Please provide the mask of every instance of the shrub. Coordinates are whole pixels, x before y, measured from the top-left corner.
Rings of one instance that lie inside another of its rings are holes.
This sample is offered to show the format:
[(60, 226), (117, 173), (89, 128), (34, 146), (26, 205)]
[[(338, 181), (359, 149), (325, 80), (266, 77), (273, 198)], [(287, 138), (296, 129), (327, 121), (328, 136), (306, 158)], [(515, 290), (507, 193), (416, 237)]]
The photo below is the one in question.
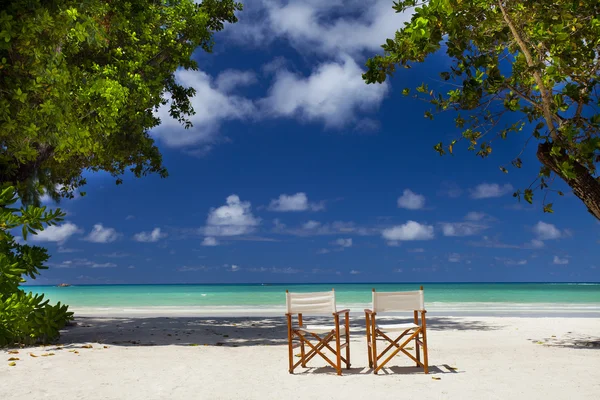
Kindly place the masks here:
[(19, 285), (24, 282), (26, 277), (33, 279), (43, 270), (49, 268), (43, 264), (49, 259), (46, 249), (38, 246), (32, 246), (18, 243), (15, 237), (11, 232), (20, 227), (24, 241), (29, 234), (36, 234), (47, 226), (54, 225), (62, 220), (65, 214), (59, 210), (46, 211), (46, 207), (27, 206), (18, 208), (11, 208), (18, 200), (13, 186), (3, 189), (0, 193), (0, 345), (45, 343), (58, 338), (60, 329), (73, 317), (73, 313), (68, 311), (68, 306), (60, 303), (52, 305), (39, 294), (26, 293)]

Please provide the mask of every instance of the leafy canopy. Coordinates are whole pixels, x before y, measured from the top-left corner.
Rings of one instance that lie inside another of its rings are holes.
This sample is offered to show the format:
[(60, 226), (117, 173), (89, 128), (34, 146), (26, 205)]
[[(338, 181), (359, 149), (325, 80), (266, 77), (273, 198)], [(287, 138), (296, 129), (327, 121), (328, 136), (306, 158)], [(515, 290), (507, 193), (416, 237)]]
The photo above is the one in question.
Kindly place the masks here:
[[(585, 204), (593, 215), (600, 219), (600, 187), (597, 165), (600, 160), (600, 102), (599, 94), (600, 46), (600, 2), (580, 0), (433, 0), (428, 1), (406, 0), (393, 3), (396, 12), (414, 11), (411, 20), (383, 45), (384, 53), (367, 61), (368, 71), (362, 76), (367, 83), (382, 82), (398, 68), (410, 68), (411, 64), (424, 62), (427, 56), (443, 49), (453, 62), (448, 70), (440, 71), (440, 77), (453, 88), (445, 92), (431, 89), (427, 83), (417, 86), (415, 95), (408, 87), (402, 93), (428, 102), (432, 108), (424, 113), (426, 118), (433, 119), (435, 114), (447, 110), (456, 111), (455, 124), (462, 134), (450, 143), (438, 143), (435, 148), (440, 154), (451, 153), (458, 142), (466, 142), (468, 149), (483, 157), (490, 156), (494, 140), (507, 139), (526, 128), (530, 139), (538, 141), (537, 157), (542, 164), (538, 178), (529, 188), (514, 194), (532, 203), (534, 189), (549, 190), (549, 182), (556, 176), (562, 178)], [(523, 162), (518, 154), (512, 162), (513, 168), (521, 168)], [(552, 204), (544, 204), (544, 211), (552, 213)], [(506, 166), (500, 166), (503, 172), (508, 173)]]
[[(20, 229), (23, 239), (61, 221), (64, 215), (60, 210), (51, 211), (38, 207), (40, 194), (46, 193), (55, 199), (73, 196), (73, 190), (86, 183), (82, 171), (106, 171), (119, 179), (129, 168), (137, 178), (152, 172), (167, 176), (158, 150), (147, 131), (161, 123), (155, 115), (156, 108), (166, 104), (165, 93), (171, 98), (170, 114), (189, 128), (190, 124), (186, 117), (194, 113), (189, 100), (195, 90), (178, 85), (173, 75), (178, 68), (194, 69), (198, 66), (190, 57), (197, 48), (210, 52), (213, 45), (213, 34), (223, 29), (225, 24), (238, 21), (234, 13), (243, 7), (232, 0), (203, 0), (200, 5), (191, 0), (135, 0), (123, 1), (93, 0), (63, 1), (15, 0), (1, 1), (0, 14), (0, 344), (46, 342), (58, 338), (59, 330), (74, 316), (64, 304), (51, 305), (43, 296), (25, 292), (20, 286), (26, 276), (32, 279), (39, 275), (49, 257), (45, 249), (18, 243), (10, 231)], [(18, 209), (11, 207), (18, 201), (31, 205)]]
[[(75, 188), (86, 183), (81, 171), (106, 171), (117, 177), (129, 169), (138, 177), (150, 173), (166, 176), (159, 151), (147, 131), (161, 122), (153, 112), (165, 102), (163, 95), (168, 91), (172, 99), (170, 115), (190, 127), (186, 117), (194, 112), (189, 101), (195, 90), (175, 83), (174, 74), (177, 68), (195, 69), (197, 65), (190, 57), (198, 47), (209, 53), (213, 45), (213, 33), (222, 30), (225, 23), (237, 22), (234, 12), (242, 8), (241, 4), (230, 0), (203, 0), (200, 5), (191, 0), (132, 0), (126, 1), (84, 0), (46, 1), (17, 0), (3, 3), (0, 13), (0, 182), (13, 183), (24, 202), (37, 202), (40, 193), (46, 191), (56, 199), (59, 194), (70, 196)], [(62, 193), (54, 191), (58, 185)]]

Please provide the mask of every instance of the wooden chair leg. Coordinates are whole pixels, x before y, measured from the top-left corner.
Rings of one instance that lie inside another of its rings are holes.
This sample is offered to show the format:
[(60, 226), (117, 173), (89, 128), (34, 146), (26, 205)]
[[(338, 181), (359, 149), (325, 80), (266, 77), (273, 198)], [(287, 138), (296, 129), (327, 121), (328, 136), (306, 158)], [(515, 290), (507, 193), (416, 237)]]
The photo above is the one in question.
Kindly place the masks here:
[(289, 362), (289, 373), (293, 375), (293, 340), (291, 314), (286, 314), (287, 320), (288, 336), (288, 340)]
[(335, 314), (335, 327), (336, 331), (335, 335), (336, 345), (336, 363), (337, 375), (341, 375), (342, 371), (341, 370), (341, 349), (340, 334), (339, 319), (339, 315)]
[(424, 370), (425, 374), (428, 374), (428, 350), (427, 339), (426, 328), (425, 311), (422, 311), (421, 316), (422, 328), (422, 332), (423, 354), (423, 358)]
[(369, 368), (373, 368), (373, 363), (372, 350), (371, 345), (372, 347), (371, 338), (371, 327), (370, 318), (368, 313), (365, 313), (366, 335), (366, 336), (368, 355)]
[(371, 345), (372, 357), (374, 373), (377, 374), (377, 337), (376, 322), (374, 316), (372, 316), (371, 319)]
[(345, 340), (346, 346), (346, 368), (349, 369), (351, 365), (350, 360), (350, 343), (349, 345), (350, 337), (349, 314), (349, 313), (345, 313), (345, 336), (346, 342)]
[[(305, 352), (305, 345), (303, 341), (300, 342), (300, 346), (301, 360), (302, 360), (301, 365), (304, 369), (306, 367)], [(299, 326), (302, 327), (303, 325), (303, 321), (302, 314), (298, 314), (298, 318)]]
[[(418, 334), (416, 338), (415, 336), (415, 356), (417, 360), (416, 366), (418, 367), (420, 366), (419, 361), (420, 363), (420, 350), (419, 341), (420, 339)], [(415, 325), (419, 325), (418, 320), (418, 311), (414, 310), (414, 323)]]

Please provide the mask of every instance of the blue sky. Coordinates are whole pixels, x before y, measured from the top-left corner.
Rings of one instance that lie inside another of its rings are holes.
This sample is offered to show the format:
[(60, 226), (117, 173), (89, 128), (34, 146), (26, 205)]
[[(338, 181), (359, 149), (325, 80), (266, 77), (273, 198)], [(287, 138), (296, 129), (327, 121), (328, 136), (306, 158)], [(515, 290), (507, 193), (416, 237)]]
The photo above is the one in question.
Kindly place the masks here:
[(394, 13), (391, 1), (362, 2), (305, 0), (290, 2), (255, 0), (246, 2), (238, 24), (217, 35), (214, 54), (196, 53), (200, 71), (179, 71), (176, 79), (196, 89), (194, 127), (184, 131), (161, 110), (163, 124), (152, 132), (163, 154), (170, 177), (127, 178), (117, 187), (111, 177), (101, 173), (88, 176), (87, 195), (59, 204), (69, 214), (63, 224), (40, 233), (33, 241), (50, 248), (50, 267), (35, 283), (184, 283), (313, 282), (600, 281), (599, 225), (560, 181), (554, 186), (568, 194), (547, 200), (554, 203), (555, 214), (543, 214), (539, 197), (532, 207), (511, 197), (515, 189), (527, 187), (539, 171), (534, 146), (529, 145), (522, 156), (525, 168), (504, 174), (497, 167), (508, 164), (522, 150), (527, 134), (496, 144), (490, 157), (483, 160), (459, 147), (453, 156), (439, 157), (432, 145), (460, 134), (453, 126), (450, 113), (431, 122), (422, 117), (427, 105), (401, 95), (402, 88), (426, 82), (436, 86), (439, 70), (450, 63), (443, 54), (432, 56), (423, 64), (407, 70), (382, 85), (365, 85), (360, 76), (365, 62), (408, 16)]

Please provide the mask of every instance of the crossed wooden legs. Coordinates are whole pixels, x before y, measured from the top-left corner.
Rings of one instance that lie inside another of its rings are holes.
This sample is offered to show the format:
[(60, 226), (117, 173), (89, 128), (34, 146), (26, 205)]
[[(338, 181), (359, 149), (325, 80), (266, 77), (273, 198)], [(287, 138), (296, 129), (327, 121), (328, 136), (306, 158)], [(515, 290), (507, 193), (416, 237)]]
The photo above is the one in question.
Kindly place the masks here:
[[(297, 329), (292, 327), (291, 319), (291, 315), (287, 314), (288, 324), (288, 338), (289, 360), (289, 373), (291, 373), (299, 366), (306, 367), (306, 363), (310, 361), (315, 355), (319, 355), (336, 370), (337, 374), (341, 376), (342, 370), (342, 362), (346, 364), (346, 369), (350, 368), (349, 328), (349, 321), (346, 317), (344, 333), (340, 332), (339, 319), (336, 314), (336, 327), (321, 338), (316, 332), (311, 332), (301, 327)], [(296, 347), (293, 342), (295, 338), (299, 339), (299, 346), (301, 349), (300, 356), (300, 360), (294, 363), (294, 357), (293, 350)], [(331, 351), (336, 358), (334, 363), (323, 351), (325, 349)], [(345, 335), (345, 343), (341, 343), (341, 335)], [(328, 344), (335, 339), (335, 348)], [(341, 350), (346, 348), (345, 357), (342, 356)], [(316, 345), (308, 339), (310, 338), (316, 340)], [(311, 349), (305, 353), (305, 345)], [(299, 319), (301, 322), (301, 315)]]
[[(381, 330), (377, 326), (375, 320), (375, 313), (366, 313), (367, 341), (369, 367), (373, 368), (375, 375), (391, 360), (399, 353), (401, 352), (415, 362), (417, 366), (423, 367), (425, 374), (428, 374), (428, 358), (425, 313), (422, 313), (422, 324), (417, 326), (418, 316), (415, 310), (415, 323), (416, 327), (406, 328), (394, 341)], [(377, 338), (385, 339), (389, 344), (381, 353), (377, 354)], [(415, 356), (409, 353), (405, 348), (413, 339), (415, 342)], [(389, 356), (379, 363), (379, 361), (392, 347), (394, 349)], [(420, 352), (421, 348), (423, 353), (423, 362), (421, 361)]]

